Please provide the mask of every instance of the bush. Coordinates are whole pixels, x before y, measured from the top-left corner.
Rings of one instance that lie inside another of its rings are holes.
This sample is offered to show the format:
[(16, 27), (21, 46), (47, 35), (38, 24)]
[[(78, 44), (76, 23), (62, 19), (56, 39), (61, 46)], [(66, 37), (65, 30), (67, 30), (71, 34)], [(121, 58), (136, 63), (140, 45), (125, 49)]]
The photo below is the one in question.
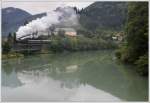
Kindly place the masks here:
[(59, 37), (54, 37), (51, 42), (50, 50), (54, 51), (55, 52), (59, 52), (63, 51), (61, 40), (61, 38)]
[(139, 57), (139, 58), (135, 63), (137, 66), (137, 71), (142, 75), (148, 75), (148, 54), (146, 54), (144, 55)]
[(55, 36), (53, 37), (52, 40), (50, 48), (51, 51), (57, 52), (61, 52), (65, 50), (70, 51), (76, 51), (91, 50), (106, 49), (110, 49), (115, 47), (115, 44), (113, 42), (104, 40), (101, 38), (90, 38), (80, 35), (76, 36), (78, 37), (74, 37), (64, 36), (65, 37)]
[(4, 42), (2, 45), (2, 53), (5, 54), (9, 53), (11, 49), (11, 48), (10, 44), (8, 42)]
[[(137, 66), (136, 70), (140, 73), (138, 74), (144, 75), (148, 75), (148, 53), (145, 54), (145, 55), (138, 57), (134, 57), (134, 55), (131, 55), (129, 50), (132, 50), (130, 49), (126, 46), (124, 46), (126, 45), (122, 46), (118, 49), (115, 51), (115, 54), (118, 59), (125, 63), (135, 64)], [(136, 53), (135, 54), (136, 56)], [(137, 58), (139, 59), (136, 59)]]
[(129, 52), (127, 48), (127, 45), (126, 44), (122, 44), (120, 48), (115, 51), (115, 54), (117, 58), (121, 60), (121, 61), (126, 63), (129, 62)]
[(118, 48), (115, 52), (116, 57), (119, 59), (121, 58), (121, 50), (119, 49)]

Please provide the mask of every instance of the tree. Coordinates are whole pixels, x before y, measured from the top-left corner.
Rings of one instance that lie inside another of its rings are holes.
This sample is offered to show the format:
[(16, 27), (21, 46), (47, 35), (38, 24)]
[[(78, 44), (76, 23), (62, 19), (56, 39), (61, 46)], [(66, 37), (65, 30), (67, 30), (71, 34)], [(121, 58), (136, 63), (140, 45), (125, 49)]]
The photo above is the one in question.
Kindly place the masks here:
[(24, 23), (24, 25), (28, 24), (28, 23), (27, 19)]
[(11, 33), (9, 33), (7, 39), (8, 44), (11, 46), (12, 46), (13, 42), (13, 37)]
[(77, 14), (78, 12), (78, 11), (77, 7), (73, 7), (74, 10)]
[(16, 33), (14, 31), (13, 36), (13, 41), (15, 44), (16, 40)]
[(148, 3), (146, 2), (141, 3), (139, 2), (135, 2), (133, 3), (129, 3), (128, 10), (128, 21), (126, 27), (126, 36), (128, 48), (129, 56), (130, 54), (129, 58), (131, 61), (129, 62), (135, 62), (139, 57), (140, 56), (144, 55), (148, 50)]
[[(49, 28), (50, 31), (52, 36), (54, 36), (54, 34), (55, 28), (56, 28), (54, 24), (52, 24)], [(48, 36), (49, 36), (49, 35), (48, 34)]]
[(65, 35), (65, 31), (63, 30), (59, 30), (58, 33), (59, 36), (64, 37)]
[(116, 53), (117, 55), (122, 61), (134, 64), (138, 65), (137, 66), (137, 70), (139, 71), (140, 69), (140, 74), (144, 75), (147, 74), (148, 74), (148, 2), (132, 2), (128, 4), (128, 16), (127, 20), (126, 27), (125, 31), (126, 39), (125, 43), (121, 46), (120, 51), (119, 51)]
[(10, 44), (8, 42), (4, 42), (2, 45), (2, 53), (5, 54), (9, 53), (11, 49)]

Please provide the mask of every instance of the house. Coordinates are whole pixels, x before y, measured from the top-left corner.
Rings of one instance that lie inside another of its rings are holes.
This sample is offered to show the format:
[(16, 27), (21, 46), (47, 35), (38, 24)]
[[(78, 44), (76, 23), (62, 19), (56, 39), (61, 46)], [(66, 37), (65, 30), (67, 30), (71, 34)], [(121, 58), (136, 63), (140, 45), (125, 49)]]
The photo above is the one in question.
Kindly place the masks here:
[(77, 33), (75, 29), (71, 28), (56, 28), (54, 32), (55, 35), (57, 35), (61, 32), (65, 33), (63, 34), (65, 35), (73, 37), (77, 36)]
[(124, 35), (123, 32), (120, 32), (118, 33), (114, 36), (112, 38), (113, 40), (122, 41), (124, 36), (122, 35)]

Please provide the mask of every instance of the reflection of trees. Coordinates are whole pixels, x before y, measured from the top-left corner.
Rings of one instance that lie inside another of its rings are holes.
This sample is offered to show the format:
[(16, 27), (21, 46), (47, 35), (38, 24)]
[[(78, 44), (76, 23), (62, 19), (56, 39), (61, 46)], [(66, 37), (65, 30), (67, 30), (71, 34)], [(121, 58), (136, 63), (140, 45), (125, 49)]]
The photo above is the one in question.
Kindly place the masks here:
[[(127, 93), (126, 91), (126, 95), (131, 95), (129, 96), (128, 96), (128, 100), (140, 100), (138, 101), (143, 100), (147, 100), (148, 98), (148, 84), (147, 80), (148, 82), (147, 78), (143, 77), (141, 77), (134, 69), (136, 68), (130, 65), (126, 65), (126, 66), (119, 64), (121, 65), (116, 65), (116, 69), (117, 69), (121, 72), (123, 77), (126, 78), (126, 79), (128, 83), (127, 88), (128, 88), (128, 92)], [(140, 95), (135, 95), (139, 93), (140, 93)], [(129, 91), (129, 94), (127, 94), (128, 93)], [(142, 97), (144, 98), (141, 98)]]
[(2, 86), (11, 87), (17, 87), (23, 85), (19, 79), (14, 69), (12, 69), (12, 71), (8, 74), (2, 70)]
[[(2, 64), (2, 69), (8, 76), (12, 71), (14, 69), (12, 69), (10, 64), (8, 62), (7, 66), (6, 66)], [(3, 68), (4, 68), (4, 69), (3, 70)]]
[(124, 75), (116, 68), (116, 64), (112, 63), (113, 64), (105, 64), (100, 62), (96, 62), (92, 63), (90, 62), (81, 67), (86, 69), (81, 69), (79, 77), (82, 83), (83, 82), (93, 86), (97, 88), (105, 91), (111, 93), (111, 94), (121, 98), (121, 99), (130, 100), (145, 100), (145, 96), (148, 96), (146, 91), (142, 92), (145, 94), (138, 94), (144, 90), (148, 90), (146, 88), (142, 90), (139, 90), (140, 88), (145, 87), (143, 83), (142, 85), (143, 80), (141, 80), (141, 81), (136, 78), (138, 77), (133, 74), (129, 74), (129, 72), (125, 69), (127, 68), (118, 68), (121, 69), (129, 75)]

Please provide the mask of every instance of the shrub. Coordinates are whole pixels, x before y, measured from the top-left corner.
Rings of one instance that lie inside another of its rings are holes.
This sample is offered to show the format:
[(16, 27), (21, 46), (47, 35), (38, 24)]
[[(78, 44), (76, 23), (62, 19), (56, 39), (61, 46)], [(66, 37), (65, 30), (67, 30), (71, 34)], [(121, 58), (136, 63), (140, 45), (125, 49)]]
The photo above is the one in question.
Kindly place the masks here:
[(146, 54), (144, 55), (139, 57), (139, 58), (135, 63), (137, 66), (137, 71), (142, 75), (148, 75), (148, 54)]
[(2, 53), (5, 54), (9, 53), (11, 49), (11, 48), (10, 44), (8, 42), (4, 42), (2, 45)]
[(79, 35), (76, 37), (71, 37), (67, 36), (61, 37), (59, 35), (54, 37), (53, 36), (50, 48), (50, 50), (57, 52), (61, 52), (65, 50), (72, 51), (76, 51), (91, 50), (106, 49), (110, 49), (115, 47), (115, 44), (111, 41), (107, 41), (101, 38), (90, 38), (80, 35)]
[(119, 49), (118, 48), (115, 52), (116, 57), (119, 59), (121, 58), (121, 50)]

